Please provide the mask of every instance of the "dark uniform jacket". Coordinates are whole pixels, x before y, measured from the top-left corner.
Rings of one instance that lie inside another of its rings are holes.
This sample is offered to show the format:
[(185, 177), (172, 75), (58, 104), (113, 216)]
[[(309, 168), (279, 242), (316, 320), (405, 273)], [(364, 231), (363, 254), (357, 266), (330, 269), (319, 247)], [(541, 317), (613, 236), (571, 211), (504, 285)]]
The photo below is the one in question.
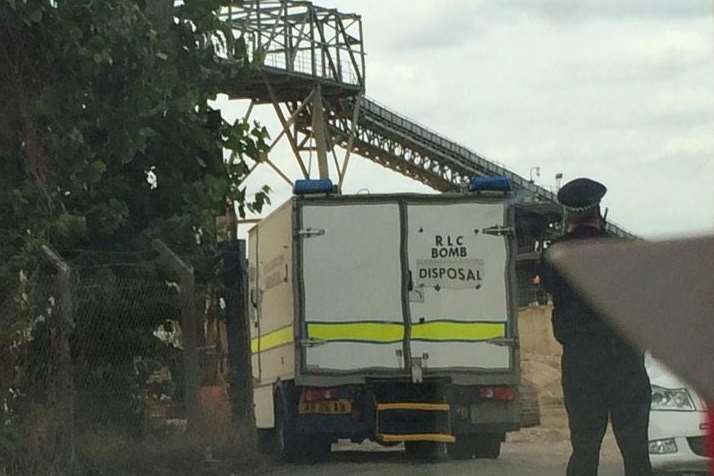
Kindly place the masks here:
[[(568, 415), (573, 452), (568, 465), (567, 475), (597, 475), (600, 444), (610, 419), (622, 453), (627, 476), (651, 476), (648, 452), (648, 433), (651, 389), (641, 352), (627, 344), (569, 283), (546, 263), (543, 272), (543, 283), (552, 296), (554, 301), (553, 322), (555, 337), (563, 344), (562, 365), (562, 379), (564, 402)], [(607, 233), (592, 227), (580, 226), (565, 235), (555, 246), (562, 242), (593, 239), (609, 239)], [(622, 277), (612, 276), (616, 281)]]
[[(543, 260), (541, 274), (544, 288), (552, 295), (554, 308), (552, 318), (555, 337), (565, 348), (572, 347), (598, 347), (602, 349), (616, 347), (629, 347), (616, 333), (610, 326), (555, 269), (550, 266), (547, 260)], [(551, 247), (560, 243), (580, 240), (601, 239), (612, 239), (607, 232), (590, 226), (579, 226), (551, 244)]]

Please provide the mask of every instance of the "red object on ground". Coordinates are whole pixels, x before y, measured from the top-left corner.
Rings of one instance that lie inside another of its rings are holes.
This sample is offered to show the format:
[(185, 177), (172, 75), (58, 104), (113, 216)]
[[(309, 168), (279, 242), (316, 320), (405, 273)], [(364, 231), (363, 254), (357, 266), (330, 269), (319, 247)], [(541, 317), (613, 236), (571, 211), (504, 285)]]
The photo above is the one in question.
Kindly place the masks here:
[(210, 386), (201, 386), (199, 393), (199, 402), (202, 410), (209, 415), (217, 417), (220, 420), (230, 421), (231, 415), (230, 404), (226, 389), (221, 385), (212, 385)]

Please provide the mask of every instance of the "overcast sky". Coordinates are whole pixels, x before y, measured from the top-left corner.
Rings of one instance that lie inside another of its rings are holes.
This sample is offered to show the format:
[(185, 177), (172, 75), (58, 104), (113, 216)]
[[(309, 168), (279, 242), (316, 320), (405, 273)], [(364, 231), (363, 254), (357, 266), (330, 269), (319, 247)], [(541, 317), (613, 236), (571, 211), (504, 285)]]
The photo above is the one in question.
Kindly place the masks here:
[[(714, 24), (712, 0), (323, 0), (314, 3), (362, 14), (367, 55), (367, 96), (528, 177), (531, 167), (540, 166), (539, 184), (551, 186), (558, 171), (568, 180), (584, 175), (603, 181), (610, 189), (605, 201), (611, 220), (645, 237), (714, 232)], [(425, 187), (358, 157), (351, 165), (345, 192), (367, 188), (373, 192), (428, 191)], [(250, 179), (253, 187), (267, 182), (275, 188), (274, 203), (279, 204), (289, 196), (289, 189), (266, 167)], [(265, 108), (256, 114), (276, 136), (279, 130), (273, 113)], [(243, 112), (245, 104), (221, 102), (225, 114), (232, 118)], [(274, 161), (291, 165), (289, 150), (284, 146), (273, 153)]]

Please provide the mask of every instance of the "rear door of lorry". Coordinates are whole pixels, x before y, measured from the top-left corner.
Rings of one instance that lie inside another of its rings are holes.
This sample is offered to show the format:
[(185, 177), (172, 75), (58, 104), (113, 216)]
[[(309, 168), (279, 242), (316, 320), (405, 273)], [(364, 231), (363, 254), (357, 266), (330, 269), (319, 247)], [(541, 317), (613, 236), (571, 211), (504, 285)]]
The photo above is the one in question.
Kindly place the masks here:
[(326, 373), (399, 372), (403, 367), (404, 321), (403, 288), (403, 267), (401, 253), (401, 230), (400, 207), (397, 201), (391, 200), (369, 202), (325, 201), (305, 201), (298, 207), (298, 272), (301, 278), (298, 283), (302, 328), (303, 370), (308, 373), (313, 372)]
[(361, 196), (298, 200), (296, 208), (296, 311), (300, 318), (300, 356), (299, 375), (353, 375), (359, 377), (408, 376), (417, 371), (427, 376), (467, 377), (464, 383), (494, 382), (503, 380), (482, 380), (483, 375), (515, 375), (515, 329), (513, 325), (511, 221), (508, 203), (505, 199), (481, 200), (466, 196), (396, 196)]
[(412, 200), (407, 202), (408, 222), (406, 236), (410, 279), (409, 310), (410, 318), (409, 349), (412, 357), (420, 360), (425, 375), (457, 372), (506, 371), (512, 369), (514, 329), (510, 326), (512, 314), (510, 287), (511, 242), (509, 209), (505, 201), (478, 202), (468, 198), (459, 200)]

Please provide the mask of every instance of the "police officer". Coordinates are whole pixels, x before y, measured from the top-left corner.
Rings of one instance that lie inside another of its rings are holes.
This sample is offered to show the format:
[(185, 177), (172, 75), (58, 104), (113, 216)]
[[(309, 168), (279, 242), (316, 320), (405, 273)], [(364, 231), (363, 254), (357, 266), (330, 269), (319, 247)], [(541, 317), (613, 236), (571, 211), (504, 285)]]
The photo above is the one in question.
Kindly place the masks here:
[[(597, 476), (601, 443), (610, 419), (622, 455), (627, 476), (650, 476), (651, 472), (648, 449), (648, 429), (651, 398), (651, 389), (642, 354), (623, 340), (579, 294), (576, 288), (569, 283), (548, 264), (547, 253), (541, 274), (544, 287), (553, 297), (553, 326), (555, 337), (563, 345), (562, 366), (562, 381), (565, 407), (568, 414), (572, 451), (567, 470), (567, 476)], [(557, 199), (566, 210), (565, 235), (551, 244), (551, 248), (562, 243), (610, 238), (600, 211), (600, 202), (607, 190), (603, 184), (582, 177), (562, 186)]]

